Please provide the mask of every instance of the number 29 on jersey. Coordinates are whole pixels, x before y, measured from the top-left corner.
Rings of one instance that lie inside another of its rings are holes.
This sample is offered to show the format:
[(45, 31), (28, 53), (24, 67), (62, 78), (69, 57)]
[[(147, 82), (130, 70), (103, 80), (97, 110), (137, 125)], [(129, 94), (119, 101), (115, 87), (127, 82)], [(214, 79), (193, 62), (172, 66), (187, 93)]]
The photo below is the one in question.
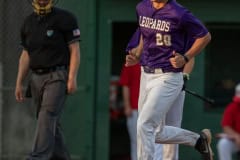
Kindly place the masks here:
[(171, 40), (171, 35), (168, 34), (156, 33), (156, 45), (159, 46), (167, 46), (168, 47), (172, 45)]

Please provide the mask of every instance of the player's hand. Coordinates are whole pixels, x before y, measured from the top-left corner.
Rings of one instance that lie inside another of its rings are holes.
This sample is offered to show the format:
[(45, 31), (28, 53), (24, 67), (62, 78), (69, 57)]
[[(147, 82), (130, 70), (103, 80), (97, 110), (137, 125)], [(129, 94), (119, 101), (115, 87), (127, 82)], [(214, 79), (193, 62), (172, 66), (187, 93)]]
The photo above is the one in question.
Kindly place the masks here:
[(186, 62), (183, 56), (180, 54), (174, 51), (173, 52), (173, 56), (174, 57), (170, 58), (170, 62), (174, 68), (182, 68), (186, 63)]
[(240, 135), (235, 135), (234, 137), (234, 141), (240, 150)]
[(15, 90), (15, 97), (17, 102), (23, 102), (25, 98), (24, 97), (23, 90), (23, 86), (19, 84), (17, 84)]
[(67, 92), (68, 94), (72, 94), (76, 92), (77, 90), (77, 82), (76, 78), (72, 78), (74, 79), (68, 79), (67, 86)]
[(139, 61), (139, 57), (138, 57), (131, 51), (129, 51), (129, 53), (126, 57), (126, 61), (125, 66), (128, 66), (126, 67), (131, 66), (137, 64)]
[(130, 117), (132, 114), (132, 110), (130, 106), (128, 106), (124, 108), (124, 112), (126, 117)]

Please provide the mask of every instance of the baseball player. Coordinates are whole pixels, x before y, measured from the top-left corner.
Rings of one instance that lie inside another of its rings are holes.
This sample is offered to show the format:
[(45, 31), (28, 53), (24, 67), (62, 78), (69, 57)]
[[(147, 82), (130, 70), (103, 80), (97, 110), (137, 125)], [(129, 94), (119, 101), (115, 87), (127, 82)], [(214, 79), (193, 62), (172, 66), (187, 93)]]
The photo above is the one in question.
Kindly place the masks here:
[[(176, 102), (176, 106), (172, 107), (168, 112), (166, 116), (166, 125), (172, 126), (181, 127), (182, 116), (184, 101), (185, 96), (185, 92), (183, 90), (179, 96), (179, 100), (180, 101)], [(160, 144), (156, 144), (155, 147), (155, 151), (154, 160), (178, 160), (178, 144), (163, 144), (165, 145)], [(126, 50), (128, 52), (131, 50), (137, 49), (136, 48), (139, 42), (140, 36), (141, 34), (139, 29), (137, 29), (128, 44)], [(194, 64), (194, 58), (193, 58), (184, 66), (183, 73), (183, 77), (185, 81), (185, 82), (189, 79), (189, 75), (192, 71)], [(193, 40), (188, 38), (187, 49), (189, 49), (193, 42)], [(136, 145), (131, 145), (133, 149), (132, 149), (131, 153), (132, 157), (132, 159), (136, 159), (135, 155), (132, 151), (135, 151), (134, 146)], [(136, 83), (131, 82), (135, 80), (133, 76), (132, 79), (128, 79), (131, 83), (130, 84), (134, 85), (138, 84), (138, 80)], [(128, 127), (131, 129), (135, 128), (134, 126), (130, 126), (132, 127)], [(124, 70), (130, 70), (132, 69), (127, 69), (128, 67), (124, 67), (127, 68)], [(133, 136), (129, 136), (134, 138), (131, 139), (136, 138)], [(130, 77), (132, 74), (134, 73), (130, 73)], [(133, 119), (133, 116), (130, 118)], [(136, 115), (135, 118), (137, 118)]]
[[(210, 146), (211, 142), (211, 130), (205, 129), (199, 134), (180, 128), (166, 125), (165, 121), (167, 112), (174, 107), (178, 101), (183, 85), (182, 71), (185, 64), (199, 53), (209, 42), (211, 38), (210, 34), (200, 21), (195, 17), (185, 8), (173, 0), (144, 0), (138, 4), (136, 8), (141, 36), (137, 50), (131, 50), (126, 57), (126, 67), (135, 64), (140, 60), (142, 70), (140, 84), (139, 109), (139, 115), (137, 127), (138, 160), (153, 160), (155, 149), (155, 143), (172, 144), (185, 144), (196, 148), (202, 155), (205, 160), (213, 160), (213, 154)], [(188, 35), (189, 36), (195, 39), (195, 40), (190, 49), (186, 49)]]
[(232, 160), (232, 154), (240, 151), (240, 84), (238, 84), (235, 88), (235, 95), (231, 103), (227, 105), (222, 118), (222, 128), (224, 132), (224, 133), (219, 135), (221, 139), (219, 141), (217, 146), (219, 158), (219, 160)]
[[(172, 106), (166, 115), (166, 120), (165, 118), (166, 124), (166, 125), (170, 126), (181, 127), (182, 118), (183, 112), (184, 103), (185, 95), (185, 91), (182, 91), (179, 95), (178, 101), (175, 102), (175, 106)], [(179, 158), (179, 148), (178, 144), (156, 144), (155, 147), (155, 153), (154, 160), (178, 160)], [(189, 78), (189, 76), (192, 71), (194, 64), (194, 58), (193, 58), (184, 66), (183, 73), (184, 76), (183, 77), (185, 80), (186, 82)]]
[[(163, 144), (165, 145), (160, 144), (156, 144), (155, 147), (155, 151), (154, 160), (178, 160), (178, 144)], [(172, 126), (181, 127), (182, 116), (184, 101), (185, 96), (185, 92), (183, 91), (182, 90), (179, 97), (179, 101), (177, 106), (169, 110), (166, 116), (166, 125)], [(140, 32), (139, 28), (138, 28), (127, 45), (126, 52), (130, 52), (130, 49), (134, 51), (139, 43), (141, 33)], [(192, 71), (194, 64), (194, 58), (193, 58), (184, 66), (183, 71), (183, 76), (184, 82), (188, 81), (189, 77), (189, 75)], [(190, 38), (192, 37), (188, 37), (186, 45), (187, 44), (186, 48), (189, 49), (193, 43), (193, 39)], [(134, 152), (133, 154), (135, 144), (134, 144), (131, 151), (132, 159), (136, 159)], [(138, 83), (138, 79), (130, 80), (129, 78), (129, 81), (137, 81)], [(139, 84), (137, 83), (129, 83), (133, 85)], [(130, 129), (134, 128), (136, 127), (131, 126)], [(135, 139), (134, 135), (129, 137), (134, 137)], [(135, 78), (137, 77), (133, 77), (131, 78)], [(129, 74), (132, 75), (132, 74), (133, 73)], [(136, 120), (133, 121), (137, 121), (137, 119)], [(127, 68), (129, 67), (124, 67)], [(132, 69), (127, 69), (130, 70)], [(134, 117), (137, 118), (136, 116)]]
[(33, 103), (37, 110), (37, 124), (34, 141), (31, 153), (26, 160), (48, 160), (53, 159), (70, 160), (70, 156), (65, 145), (60, 125), (60, 118), (67, 94), (73, 94), (77, 89), (77, 75), (80, 62), (80, 51), (79, 46), (80, 32), (75, 17), (67, 11), (54, 7), (53, 6), (54, 0), (33, 0), (32, 4), (35, 11), (26, 18), (21, 29), (21, 44), (23, 48), (19, 61), (19, 65), (15, 93), (16, 100), (21, 103), (24, 99), (24, 95), (22, 89), (22, 83), (29, 70), (31, 70), (30, 84)]

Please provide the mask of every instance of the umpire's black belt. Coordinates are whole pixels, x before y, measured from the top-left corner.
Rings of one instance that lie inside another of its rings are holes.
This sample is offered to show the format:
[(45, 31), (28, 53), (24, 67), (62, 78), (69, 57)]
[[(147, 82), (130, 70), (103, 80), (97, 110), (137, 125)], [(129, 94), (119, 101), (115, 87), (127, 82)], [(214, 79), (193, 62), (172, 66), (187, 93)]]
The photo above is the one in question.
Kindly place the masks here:
[(52, 67), (46, 68), (32, 69), (32, 71), (33, 73), (41, 75), (42, 74), (46, 74), (52, 72), (54, 72), (60, 70), (67, 70), (68, 67), (66, 66), (56, 66)]
[(147, 66), (142, 66), (142, 70), (146, 73), (154, 74), (158, 74), (170, 72), (177, 72), (171, 69), (156, 68), (151, 68)]

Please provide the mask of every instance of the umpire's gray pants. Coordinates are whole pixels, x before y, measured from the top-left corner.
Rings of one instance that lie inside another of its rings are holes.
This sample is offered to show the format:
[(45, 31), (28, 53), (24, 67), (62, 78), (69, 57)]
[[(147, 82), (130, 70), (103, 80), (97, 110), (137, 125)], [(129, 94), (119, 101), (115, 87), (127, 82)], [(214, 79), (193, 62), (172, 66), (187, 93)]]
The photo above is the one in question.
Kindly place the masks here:
[(66, 97), (67, 70), (60, 70), (56, 71), (41, 75), (33, 73), (31, 79), (31, 88), (34, 105), (37, 107), (37, 124), (34, 142), (31, 154), (28, 158), (28, 160), (70, 160), (70, 156), (66, 149), (63, 139), (63, 136), (60, 127), (60, 122), (59, 124), (60, 117)]

